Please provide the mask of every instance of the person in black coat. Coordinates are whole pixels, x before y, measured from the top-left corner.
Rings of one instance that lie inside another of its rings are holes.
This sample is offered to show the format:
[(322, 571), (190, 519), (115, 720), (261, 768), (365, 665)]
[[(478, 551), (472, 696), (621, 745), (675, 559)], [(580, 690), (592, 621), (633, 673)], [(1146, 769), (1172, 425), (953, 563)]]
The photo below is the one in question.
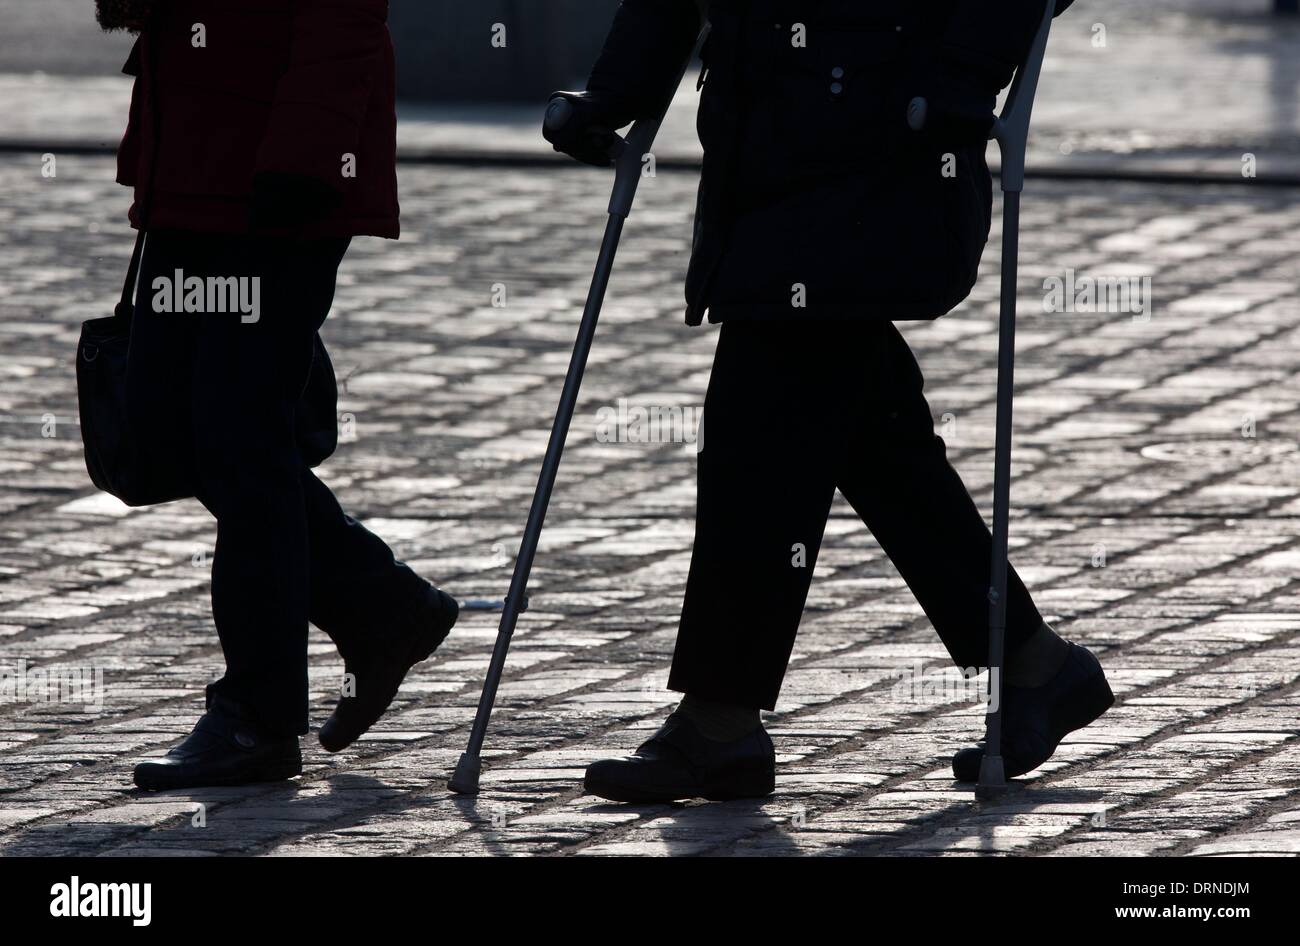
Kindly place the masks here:
[[(919, 366), (893, 321), (939, 318), (968, 297), (992, 225), (992, 182), (984, 154), (998, 96), (1026, 56), (1044, 10), (1040, 0), (881, 0), (624, 0), (584, 92), (565, 92), (575, 115), (562, 129), (544, 132), (557, 149), (589, 164), (607, 166), (615, 129), (660, 111), (706, 20), (698, 127), (704, 158), (686, 292), (687, 324), (722, 323), (704, 410), (708, 433), (699, 456), (696, 534), (669, 687), (687, 695), (662, 728), (631, 757), (596, 761), (586, 770), (586, 790), (607, 799), (636, 802), (762, 796), (774, 789), (774, 752), (758, 712), (775, 708), (836, 488), (853, 505), (899, 570), (960, 668), (986, 667), (991, 535), (936, 435)], [(1010, 776), (1046, 762), (1066, 733), (1096, 719), (1113, 701), (1102, 670), (1092, 653), (1055, 635), (1013, 569), (1009, 585), (1003, 757)], [(983, 749), (959, 751), (952, 762), (957, 779), (976, 779)], [(920, 95), (929, 100), (929, 121), (921, 134), (907, 127), (907, 103)]]

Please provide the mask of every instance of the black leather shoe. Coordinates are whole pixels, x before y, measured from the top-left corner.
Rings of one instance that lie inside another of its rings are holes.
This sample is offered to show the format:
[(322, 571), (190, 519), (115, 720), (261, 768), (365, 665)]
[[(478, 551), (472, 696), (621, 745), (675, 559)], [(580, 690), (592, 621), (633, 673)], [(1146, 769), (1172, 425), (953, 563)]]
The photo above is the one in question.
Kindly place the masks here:
[(724, 742), (707, 739), (689, 719), (674, 712), (661, 728), (630, 757), (600, 760), (590, 765), (586, 771), (584, 786), (586, 792), (613, 801), (636, 803), (654, 803), (696, 798), (719, 801), (740, 798), (763, 797), (774, 792), (775, 756), (771, 738), (761, 726), (740, 739)]
[[(1003, 688), (1004, 711), (1003, 716), (1002, 753), (1006, 778), (1012, 778), (1027, 773), (1046, 762), (1066, 735), (1095, 721), (1113, 705), (1114, 698), (1100, 663), (1090, 651), (1071, 642), (1070, 653), (1061, 669), (1050, 682), (1040, 687), (1024, 688), (1007, 685)], [(984, 743), (958, 751), (952, 759), (953, 777), (962, 782), (977, 782), (984, 753)]]
[(429, 657), (448, 635), (458, 618), (459, 606), (451, 596), (428, 584), (423, 602), (402, 626), (390, 629), (393, 633), (375, 641), (374, 648), (345, 660), (345, 673), (353, 675), (354, 693), (340, 698), (335, 710), (319, 731), (319, 742), (328, 752), (337, 752), (347, 747), (372, 727), (389, 707), (407, 673), (416, 664)]
[(302, 774), (302, 758), (297, 737), (267, 739), (236, 716), (218, 706), (212, 708), (199, 720), (191, 734), (162, 758), (139, 763), (134, 770), (134, 783), (141, 789), (155, 791), (214, 786), (227, 786), (284, 780)]

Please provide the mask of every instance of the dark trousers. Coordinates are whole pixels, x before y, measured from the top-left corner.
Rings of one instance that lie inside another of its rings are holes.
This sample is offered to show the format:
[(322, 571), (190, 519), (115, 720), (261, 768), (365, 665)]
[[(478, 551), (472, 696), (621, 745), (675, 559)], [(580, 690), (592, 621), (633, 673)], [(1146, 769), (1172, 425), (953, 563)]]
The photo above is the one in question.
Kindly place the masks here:
[[(349, 240), (292, 241), (159, 230), (148, 234), (132, 328), (128, 381), (133, 430), (169, 441), (170, 449), (191, 451), (197, 473), (196, 496), (218, 521), (212, 569), (212, 611), (226, 661), (226, 675), (207, 689), (210, 706), (215, 698), (250, 718), (266, 735), (285, 736), (308, 732), (307, 654), (308, 620), (329, 634), (345, 657), (364, 644), (370, 628), (383, 627), (385, 614), (409, 604), (425, 583), (395, 558), (385, 543), (343, 512), (331, 492), (302, 461), (294, 434), (295, 409), (311, 368), (312, 342), (332, 304), (337, 270)], [(177, 269), (186, 277), (259, 277), (260, 303), (257, 322), (245, 321), (240, 312), (154, 312), (155, 278), (174, 279)]]
[[(835, 490), (840, 489), (905, 579), (958, 667), (987, 666), (988, 600), (992, 535), (936, 436), (919, 366), (902, 336), (891, 323), (728, 321), (721, 328), (702, 421), (695, 539), (669, 688), (708, 699), (768, 710), (774, 708), (789, 660)], [(1019, 576), (1009, 576), (1008, 654), (1041, 625), (1041, 618)]]

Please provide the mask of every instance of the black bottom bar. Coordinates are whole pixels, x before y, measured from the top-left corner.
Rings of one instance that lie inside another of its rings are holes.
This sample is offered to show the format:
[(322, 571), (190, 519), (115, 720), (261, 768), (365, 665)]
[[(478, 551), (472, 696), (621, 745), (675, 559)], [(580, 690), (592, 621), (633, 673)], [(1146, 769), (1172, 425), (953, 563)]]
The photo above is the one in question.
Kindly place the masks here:
[[(203, 932), (204, 940), (228, 932), (262, 939), (281, 930), (295, 934), (361, 929), (389, 935), (426, 928), (432, 940), (467, 923), (501, 934), (514, 916), (580, 936), (599, 915), (605, 889), (616, 892), (628, 918), (666, 882), (678, 887), (691, 871), (716, 873), (712, 863), (664, 857), (653, 861), (554, 858), (544, 867), (535, 860), (306, 858), (220, 859), (7, 859), (0, 861), (3, 915), (8, 930), (22, 934), (32, 927), (133, 934), (146, 931)], [(892, 859), (886, 864), (852, 864), (830, 857), (795, 864), (793, 859), (737, 859), (727, 866), (728, 885), (760, 883), (777, 904), (805, 903), (813, 913), (804, 919), (824, 929), (835, 915), (862, 921), (917, 922), (919, 931), (970, 936), (983, 927), (990, 894), (998, 904), (998, 931), (1027, 934), (1108, 926), (1146, 931), (1180, 929), (1190, 922), (1221, 936), (1238, 935), (1252, 921), (1290, 918), (1294, 867), (1289, 859), (1046, 858)], [(669, 939), (697, 920), (690, 914), (674, 917), (670, 909), (661, 935)], [(744, 923), (743, 912), (716, 911), (719, 926), (734, 933)], [(118, 916), (84, 916), (117, 900)], [(116, 888), (105, 898), (102, 884), (148, 886)], [(78, 915), (71, 916), (74, 882)]]

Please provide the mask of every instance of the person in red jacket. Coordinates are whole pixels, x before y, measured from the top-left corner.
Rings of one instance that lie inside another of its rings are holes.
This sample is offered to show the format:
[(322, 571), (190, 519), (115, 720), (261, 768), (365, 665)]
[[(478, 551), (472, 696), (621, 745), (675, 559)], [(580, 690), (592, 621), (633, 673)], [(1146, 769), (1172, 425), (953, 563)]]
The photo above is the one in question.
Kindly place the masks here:
[[(118, 181), (136, 191), (130, 222), (147, 233), (133, 318), (127, 385), (131, 426), (192, 452), (198, 498), (218, 520), (212, 579), (213, 614), (226, 662), (226, 674), (207, 688), (207, 711), (189, 736), (162, 759), (145, 761), (134, 770), (136, 784), (146, 790), (276, 780), (301, 773), (300, 735), (308, 731), (307, 622), (329, 633), (345, 660), (348, 686), (319, 735), (324, 748), (337, 752), (363, 734), (384, 712), (409, 668), (435, 650), (457, 620), (457, 602), (395, 559), (388, 545), (343, 512), (335, 498), (306, 465), (295, 438), (295, 412), (313, 365), (313, 344), (332, 303), (338, 267), (353, 236), (399, 236), (395, 152), (394, 64), (385, 0), (96, 0), (101, 26), (139, 33), (125, 70), (136, 77), (127, 132), (118, 153)], [(232, 312), (201, 293), (181, 311), (170, 300), (184, 297), (194, 280), (240, 287), (240, 307)], [(174, 423), (177, 403), (185, 406), (185, 424)]]

